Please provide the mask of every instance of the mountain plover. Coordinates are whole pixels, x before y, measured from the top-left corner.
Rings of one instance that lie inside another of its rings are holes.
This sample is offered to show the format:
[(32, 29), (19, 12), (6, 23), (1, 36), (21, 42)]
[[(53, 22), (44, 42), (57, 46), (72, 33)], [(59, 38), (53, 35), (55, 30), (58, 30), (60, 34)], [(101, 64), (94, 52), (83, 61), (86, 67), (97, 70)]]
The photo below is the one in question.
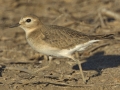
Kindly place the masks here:
[(37, 16), (33, 15), (27, 15), (20, 19), (19, 23), (16, 24), (10, 27), (15, 27), (19, 26), (20, 27), (25, 31), (26, 35), (26, 39), (29, 44), (32, 48), (38, 52), (39, 52), (46, 55), (53, 57), (65, 58), (69, 58), (77, 62), (77, 63), (79, 67), (80, 73), (84, 82), (86, 82), (86, 79), (84, 77), (81, 65), (81, 63), (77, 57), (76, 59), (74, 55), (73, 55), (75, 52), (84, 51), (87, 47), (96, 42), (100, 41), (100, 39), (105, 38), (107, 38), (107, 35), (103, 36), (103, 35), (94, 36), (96, 35), (87, 35), (78, 31), (70, 29), (70, 28), (54, 25), (47, 25), (43, 24)]

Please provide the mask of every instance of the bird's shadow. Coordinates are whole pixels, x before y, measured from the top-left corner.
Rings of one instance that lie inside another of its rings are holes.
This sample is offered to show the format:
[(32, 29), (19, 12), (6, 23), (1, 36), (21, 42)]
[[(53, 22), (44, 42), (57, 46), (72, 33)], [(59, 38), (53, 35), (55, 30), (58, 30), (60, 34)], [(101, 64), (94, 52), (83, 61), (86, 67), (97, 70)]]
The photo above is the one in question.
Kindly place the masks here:
[[(104, 54), (103, 50), (102, 52), (95, 53), (95, 54), (87, 58), (86, 57), (86, 62), (82, 63), (82, 66), (83, 70), (94, 70), (98, 72), (100, 75), (101, 70), (103, 69), (116, 67), (120, 65), (120, 55), (104, 55)], [(78, 70), (79, 70), (78, 65), (73, 66), (73, 69)]]

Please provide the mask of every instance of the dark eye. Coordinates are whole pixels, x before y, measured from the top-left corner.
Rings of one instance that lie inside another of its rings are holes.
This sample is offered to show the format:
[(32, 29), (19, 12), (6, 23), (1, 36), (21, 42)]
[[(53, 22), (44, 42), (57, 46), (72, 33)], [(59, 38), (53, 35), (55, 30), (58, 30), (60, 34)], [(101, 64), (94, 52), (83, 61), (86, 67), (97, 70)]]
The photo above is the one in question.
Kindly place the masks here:
[(26, 22), (31, 22), (31, 19), (27, 19)]

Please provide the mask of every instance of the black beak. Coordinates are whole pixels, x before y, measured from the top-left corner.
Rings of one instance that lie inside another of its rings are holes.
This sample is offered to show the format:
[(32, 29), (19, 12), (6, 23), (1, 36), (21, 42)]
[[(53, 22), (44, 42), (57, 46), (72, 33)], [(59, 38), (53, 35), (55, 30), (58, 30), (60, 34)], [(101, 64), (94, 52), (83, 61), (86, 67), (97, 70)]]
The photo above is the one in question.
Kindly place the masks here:
[(16, 25), (11, 25), (10, 28), (12, 28), (20, 26), (20, 24), (18, 23), (14, 24)]

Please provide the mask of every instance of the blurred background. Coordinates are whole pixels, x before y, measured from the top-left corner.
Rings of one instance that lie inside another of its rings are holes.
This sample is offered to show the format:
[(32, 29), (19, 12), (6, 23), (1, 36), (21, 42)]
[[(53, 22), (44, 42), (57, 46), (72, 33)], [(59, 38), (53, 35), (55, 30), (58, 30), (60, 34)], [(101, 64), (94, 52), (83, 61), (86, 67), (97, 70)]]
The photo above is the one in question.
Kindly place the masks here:
[[(56, 25), (63, 26), (74, 29), (87, 34), (92, 34), (96, 35), (100, 34), (104, 35), (109, 34), (115, 34), (115, 40), (110, 41), (110, 40), (101, 43), (101, 44), (110, 43), (104, 47), (98, 48), (89, 52), (85, 52), (84, 56), (86, 57), (86, 63), (82, 64), (84, 70), (88, 70), (90, 73), (92, 69), (93, 70), (97, 71), (100, 75), (89, 80), (88, 84), (92, 84), (94, 86), (84, 88), (80, 87), (76, 87), (72, 88), (73, 87), (66, 86), (66, 90), (77, 90), (79, 89), (84, 90), (89, 90), (90, 88), (96, 90), (103, 90), (103, 86), (108, 90), (116, 89), (116, 90), (120, 88), (120, 86), (115, 84), (120, 83), (120, 76), (119, 78), (120, 72), (119, 68), (120, 60), (120, 46), (119, 42), (120, 26), (120, 0), (0, 0), (0, 63), (1, 67), (0, 89), (3, 90), (9, 90), (14, 88), (14, 90), (48, 90), (52, 90), (58, 88), (59, 90), (63, 90), (63, 87), (58, 84), (59, 88), (54, 84), (57, 83), (60, 81), (74, 86), (77, 83), (79, 86), (82, 82), (81, 77), (75, 74), (76, 70), (76, 66), (71, 66), (63, 62), (68, 62), (64, 59), (55, 59), (52, 65), (49, 69), (39, 73), (37, 78), (36, 76), (33, 77), (23, 72), (19, 72), (14, 70), (8, 70), (4, 68), (9, 66), (13, 68), (19, 67), (26, 68), (33, 71), (43, 66), (47, 65), (48, 61), (47, 62), (47, 57), (34, 51), (27, 43), (25, 38), (25, 34), (23, 30), (19, 28), (9, 28), (9, 26), (19, 22), (20, 18), (21, 18), (25, 15), (30, 14), (34, 14), (38, 16), (44, 24)], [(95, 74), (84, 74), (89, 78)], [(50, 77), (45, 77), (45, 75), (51, 75), (56, 76), (54, 78)], [(53, 84), (49, 84), (52, 78)], [(59, 77), (62, 75), (66, 75), (65, 77)], [(52, 71), (55, 67), (56, 71)], [(43, 83), (39, 81), (42, 79)], [(94, 47), (99, 45), (98, 43)], [(103, 72), (102, 75), (99, 73)], [(100, 85), (96, 86), (95, 84)], [(46, 81), (47, 83), (43, 82)]]

